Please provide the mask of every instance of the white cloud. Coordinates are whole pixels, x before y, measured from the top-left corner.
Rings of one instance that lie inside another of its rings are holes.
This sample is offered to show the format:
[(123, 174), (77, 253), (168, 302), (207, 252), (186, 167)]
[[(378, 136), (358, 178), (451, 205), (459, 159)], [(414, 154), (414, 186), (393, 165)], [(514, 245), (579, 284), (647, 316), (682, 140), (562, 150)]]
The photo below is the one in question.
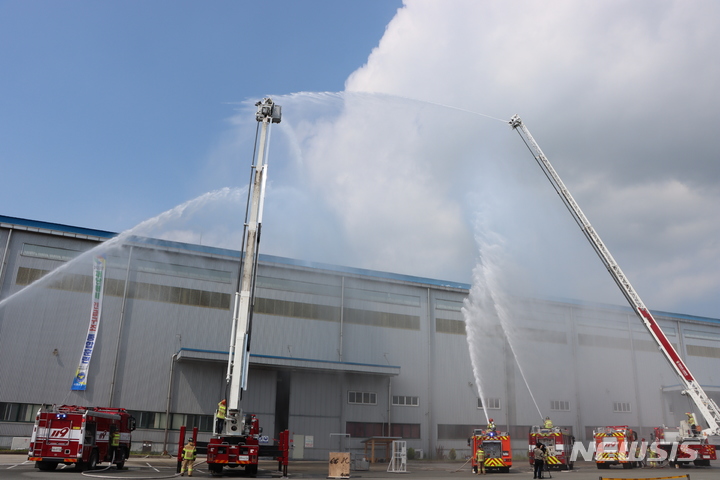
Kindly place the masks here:
[[(283, 122), (274, 128), (262, 252), (290, 257), (469, 283), (478, 255), (475, 226), (479, 224), (503, 237), (508, 253), (525, 273), (522, 287), (540, 294), (622, 304), (624, 300), (515, 132), (500, 121), (519, 113), (650, 309), (720, 317), (717, 239), (720, 235), (720, 164), (714, 136), (720, 129), (720, 68), (714, 60), (716, 45), (720, 43), (720, 3), (704, 2), (611, 0), (606, 2), (544, 1), (497, 2), (409, 0), (393, 20), (365, 65), (349, 76), (344, 93), (301, 93), (274, 98), (283, 108)], [(254, 131), (252, 114), (243, 112), (238, 131)]]

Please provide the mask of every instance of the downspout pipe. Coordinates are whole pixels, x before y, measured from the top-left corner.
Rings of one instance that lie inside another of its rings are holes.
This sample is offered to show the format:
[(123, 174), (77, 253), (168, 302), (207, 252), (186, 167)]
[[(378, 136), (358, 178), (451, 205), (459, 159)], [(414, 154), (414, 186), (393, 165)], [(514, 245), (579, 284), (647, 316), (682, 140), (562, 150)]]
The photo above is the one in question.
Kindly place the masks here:
[(170, 419), (170, 414), (171, 396), (173, 380), (174, 367), (176, 360), (177, 362), (178, 352), (172, 355), (168, 382), (168, 386), (166, 406), (165, 415), (166, 415), (165, 422), (163, 453), (165, 455), (169, 454), (167, 449)]
[(116, 346), (114, 364), (110, 388), (109, 401), (108, 405), (113, 406), (115, 387), (120, 351), (122, 331), (124, 322), (129, 288), (129, 284), (130, 268), (133, 250), (133, 246), (130, 246), (123, 295), (118, 329)]
[(2, 287), (4, 280), (6, 270), (6, 266), (8, 255), (9, 248), (13, 231), (12, 227), (8, 229), (8, 235), (5, 247), (0, 265), (0, 292), (2, 291)]

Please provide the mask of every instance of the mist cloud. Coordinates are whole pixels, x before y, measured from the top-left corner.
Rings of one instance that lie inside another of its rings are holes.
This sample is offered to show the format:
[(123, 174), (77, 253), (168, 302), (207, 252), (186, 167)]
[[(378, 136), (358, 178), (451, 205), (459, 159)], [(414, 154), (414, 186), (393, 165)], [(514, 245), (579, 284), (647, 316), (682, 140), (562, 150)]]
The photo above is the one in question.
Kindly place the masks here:
[[(283, 105), (284, 122), (274, 128), (262, 252), (291, 257), (469, 283), (479, 255), (475, 240), (477, 224), (504, 237), (507, 253), (524, 273), (524, 286), (535, 294), (623, 304), (624, 300), (515, 132), (501, 121), (518, 112), (650, 309), (720, 317), (719, 277), (720, 200), (718, 150), (713, 138), (720, 129), (720, 108), (716, 87), (720, 82), (720, 65), (713, 60), (720, 37), (720, 5), (714, 2), (644, 1), (571, 2), (494, 2), (407, 0), (364, 65), (348, 78), (345, 92), (274, 95), (275, 102)], [(251, 129), (252, 116), (243, 111), (236, 121), (237, 132)]]

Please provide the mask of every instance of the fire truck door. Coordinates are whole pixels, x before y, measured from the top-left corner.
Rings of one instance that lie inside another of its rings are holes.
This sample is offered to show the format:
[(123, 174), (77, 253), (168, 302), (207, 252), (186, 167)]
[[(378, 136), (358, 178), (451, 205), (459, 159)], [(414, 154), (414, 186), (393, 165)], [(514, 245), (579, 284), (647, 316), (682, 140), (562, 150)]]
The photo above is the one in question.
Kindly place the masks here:
[(86, 425), (84, 437), (84, 445), (89, 446), (95, 446), (96, 430), (96, 424), (93, 422), (87, 422)]

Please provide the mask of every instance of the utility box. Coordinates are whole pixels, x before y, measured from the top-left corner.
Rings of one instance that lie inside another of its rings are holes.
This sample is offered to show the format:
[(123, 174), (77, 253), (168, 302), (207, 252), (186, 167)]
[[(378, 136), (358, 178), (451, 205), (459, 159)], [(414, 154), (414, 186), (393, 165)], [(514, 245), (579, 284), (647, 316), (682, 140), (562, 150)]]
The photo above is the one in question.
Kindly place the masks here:
[(30, 445), (31, 437), (13, 437), (11, 444), (11, 450), (28, 450)]

